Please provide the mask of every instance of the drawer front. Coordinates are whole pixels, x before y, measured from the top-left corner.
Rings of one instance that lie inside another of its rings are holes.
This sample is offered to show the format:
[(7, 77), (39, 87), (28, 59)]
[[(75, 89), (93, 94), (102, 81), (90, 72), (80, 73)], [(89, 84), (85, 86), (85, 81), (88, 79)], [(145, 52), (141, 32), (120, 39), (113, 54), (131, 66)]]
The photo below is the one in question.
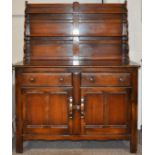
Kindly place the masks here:
[(22, 73), (21, 77), (20, 78), (20, 83), (23, 85), (31, 85), (29, 86), (33, 85), (33, 86), (37, 85), (39, 86), (44, 85), (48, 86), (46, 85), (55, 86), (72, 86), (72, 77), (71, 73)]
[(130, 74), (128, 73), (82, 73), (82, 78), (81, 82), (82, 86), (129, 86), (130, 84)]

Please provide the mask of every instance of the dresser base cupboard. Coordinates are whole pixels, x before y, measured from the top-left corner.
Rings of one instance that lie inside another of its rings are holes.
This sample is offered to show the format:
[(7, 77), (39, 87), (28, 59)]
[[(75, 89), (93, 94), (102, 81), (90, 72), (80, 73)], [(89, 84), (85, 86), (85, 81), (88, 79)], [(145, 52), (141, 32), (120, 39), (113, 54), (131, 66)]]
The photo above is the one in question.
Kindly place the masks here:
[(130, 152), (134, 154), (137, 150), (137, 91), (138, 65), (128, 59), (127, 34), (126, 13), (126, 4), (80, 4), (76, 2), (72, 4), (26, 4), (24, 58), (23, 62), (14, 65), (15, 69), (16, 89), (16, 150), (19, 154), (23, 152), (23, 142), (34, 140), (112, 140), (126, 140), (130, 141)]

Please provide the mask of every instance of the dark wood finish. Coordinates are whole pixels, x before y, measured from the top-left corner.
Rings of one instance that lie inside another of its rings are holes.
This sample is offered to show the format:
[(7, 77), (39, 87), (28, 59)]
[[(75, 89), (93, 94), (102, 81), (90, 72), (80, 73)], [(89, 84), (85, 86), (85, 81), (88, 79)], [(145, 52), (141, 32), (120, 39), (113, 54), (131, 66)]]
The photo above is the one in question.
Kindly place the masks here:
[(72, 4), (26, 4), (25, 17), (25, 31), (24, 58), (23, 62), (15, 65), (16, 80), (16, 151), (19, 153), (23, 152), (23, 142), (29, 140), (130, 140), (130, 152), (135, 153), (137, 149), (137, 94), (138, 64), (129, 61), (128, 50), (128, 36), (127, 13), (126, 4), (80, 4), (76, 2)]
[(22, 73), (20, 79), (22, 81), (23, 85), (32, 86), (48, 86), (46, 85), (53, 86), (72, 86), (72, 77), (71, 73)]
[(130, 74), (128, 73), (82, 73), (82, 80), (81, 85), (84, 86), (130, 86)]
[(24, 130), (24, 134), (69, 134), (70, 129), (69, 128), (69, 124), (70, 118), (69, 120), (68, 116), (69, 98), (72, 97), (72, 89), (70, 88), (42, 88), (38, 87), (40, 88), (21, 88), (22, 96), (23, 113), (23, 117), (24, 127), (23, 125)]
[(72, 4), (27, 4), (25, 12), (25, 51), (24, 60), (25, 62), (33, 60), (73, 60), (73, 58), (78, 57), (79, 59), (90, 60), (122, 60), (127, 62), (129, 61), (128, 54), (128, 48), (127, 15), (127, 10), (125, 4), (80, 4), (76, 2)]

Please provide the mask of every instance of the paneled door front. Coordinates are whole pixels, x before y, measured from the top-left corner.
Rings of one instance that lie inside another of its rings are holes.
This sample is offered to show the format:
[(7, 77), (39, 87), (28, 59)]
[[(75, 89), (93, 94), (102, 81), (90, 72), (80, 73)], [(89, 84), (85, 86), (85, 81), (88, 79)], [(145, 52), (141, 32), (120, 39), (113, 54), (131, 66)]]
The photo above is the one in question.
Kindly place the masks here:
[(130, 103), (129, 99), (130, 93), (130, 88), (112, 87), (98, 87), (94, 88), (90, 87), (92, 88), (82, 88), (81, 93), (81, 131), (83, 134), (90, 135), (97, 135), (118, 134), (125, 134), (129, 133), (130, 127), (129, 117), (130, 115)]
[(70, 88), (64, 88), (52, 87), (54, 88), (49, 87), (45, 88), (41, 87), (36, 87), (32, 88), (22, 88), (22, 94), (23, 100), (22, 98), (23, 114), (24, 130), (25, 134), (37, 134), (58, 135), (62, 135), (71, 134), (72, 130), (72, 113), (69, 113), (70, 107), (71, 104), (72, 106), (72, 89)]

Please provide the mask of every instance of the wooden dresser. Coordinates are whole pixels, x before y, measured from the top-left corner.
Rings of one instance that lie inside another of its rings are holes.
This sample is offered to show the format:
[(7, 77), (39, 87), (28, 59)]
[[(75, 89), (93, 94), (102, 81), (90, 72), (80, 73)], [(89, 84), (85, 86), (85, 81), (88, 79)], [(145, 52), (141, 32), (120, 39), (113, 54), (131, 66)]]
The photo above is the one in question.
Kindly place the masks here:
[(23, 142), (31, 140), (130, 140), (130, 152), (135, 153), (137, 149), (137, 89), (138, 65), (129, 60), (128, 51), (128, 32), (127, 11), (126, 4), (80, 4), (76, 2), (72, 4), (30, 4), (26, 3), (25, 18), (24, 58), (22, 62), (15, 65), (16, 91), (16, 150), (19, 154), (23, 152)]

